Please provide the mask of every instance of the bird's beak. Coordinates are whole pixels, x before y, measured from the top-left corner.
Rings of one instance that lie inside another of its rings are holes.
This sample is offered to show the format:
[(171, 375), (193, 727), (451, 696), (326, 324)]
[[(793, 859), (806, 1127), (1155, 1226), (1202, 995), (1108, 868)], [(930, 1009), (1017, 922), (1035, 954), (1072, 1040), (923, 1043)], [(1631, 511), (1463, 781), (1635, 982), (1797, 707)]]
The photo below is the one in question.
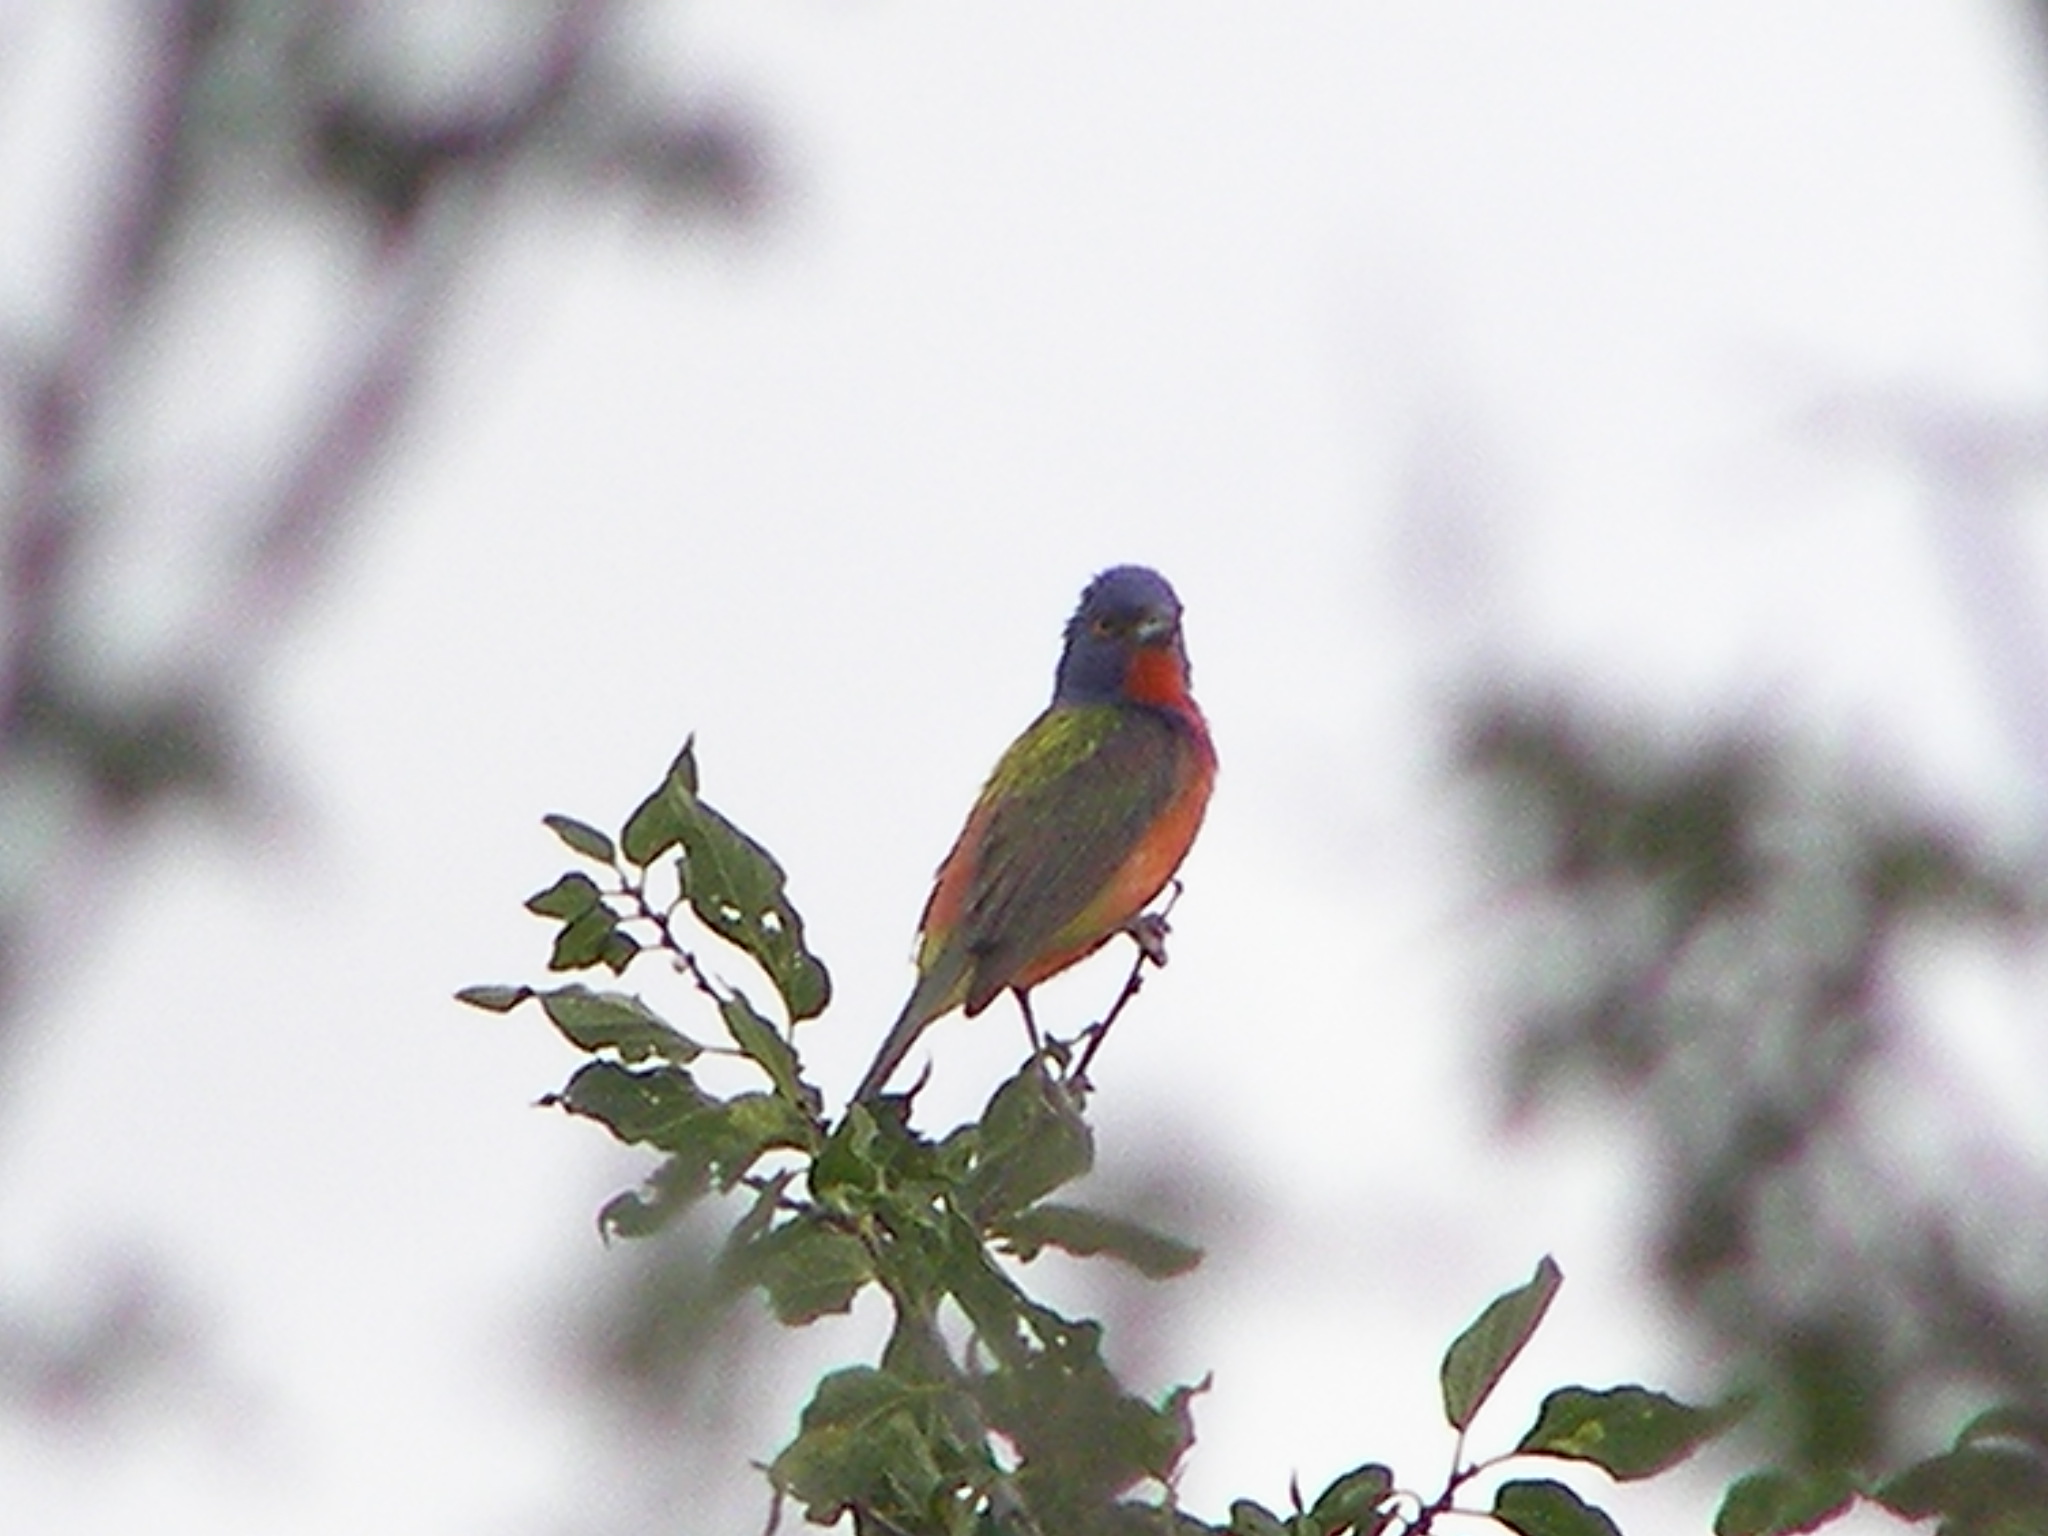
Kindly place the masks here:
[(1157, 644), (1171, 639), (1177, 631), (1177, 619), (1172, 613), (1147, 613), (1133, 627), (1132, 633), (1138, 642), (1145, 645)]

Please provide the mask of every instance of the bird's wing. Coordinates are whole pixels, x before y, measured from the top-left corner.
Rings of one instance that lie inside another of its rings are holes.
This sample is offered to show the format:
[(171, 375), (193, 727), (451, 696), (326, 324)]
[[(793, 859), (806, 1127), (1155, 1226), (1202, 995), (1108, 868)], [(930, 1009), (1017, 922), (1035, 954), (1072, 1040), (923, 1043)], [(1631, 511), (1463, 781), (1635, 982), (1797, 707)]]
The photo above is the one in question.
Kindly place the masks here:
[(969, 823), (981, 822), (969, 854), (973, 863), (956, 922), (945, 944), (967, 963), (966, 1011), (977, 1012), (1053, 948), (1090, 948), (1128, 914), (1117, 914), (1099, 934), (1074, 931), (1181, 787), (1186, 750), (1179, 727), (1159, 711), (1114, 704), (1054, 706), (1026, 731), (1000, 761)]

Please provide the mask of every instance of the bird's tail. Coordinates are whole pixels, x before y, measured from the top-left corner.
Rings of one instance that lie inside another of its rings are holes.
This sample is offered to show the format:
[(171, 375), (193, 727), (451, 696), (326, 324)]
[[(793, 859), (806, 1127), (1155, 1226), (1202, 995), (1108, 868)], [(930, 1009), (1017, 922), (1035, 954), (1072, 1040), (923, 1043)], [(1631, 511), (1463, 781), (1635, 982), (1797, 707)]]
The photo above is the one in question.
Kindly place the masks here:
[(927, 978), (921, 978), (853, 1095), (854, 1102), (871, 1101), (878, 1096), (922, 1032), (945, 1008), (933, 1006), (933, 1000), (927, 996)]

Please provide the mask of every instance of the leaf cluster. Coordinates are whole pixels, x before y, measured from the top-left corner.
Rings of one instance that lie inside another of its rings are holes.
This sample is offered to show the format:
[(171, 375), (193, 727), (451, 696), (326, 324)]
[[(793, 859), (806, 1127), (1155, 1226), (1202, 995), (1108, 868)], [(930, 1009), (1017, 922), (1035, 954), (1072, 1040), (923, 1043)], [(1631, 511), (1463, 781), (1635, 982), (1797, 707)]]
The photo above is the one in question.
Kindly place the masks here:
[(1342, 1475), (1305, 1508), (1297, 1495), (1293, 1514), (1285, 1519), (1247, 1500), (1233, 1505), (1230, 1536), (1380, 1536), (1383, 1532), (1428, 1533), (1446, 1516), (1483, 1519), (1520, 1536), (1619, 1536), (1613, 1519), (1567, 1484), (1550, 1477), (1520, 1476), (1498, 1480), (1488, 1506), (1462, 1504), (1461, 1496), (1475, 1480), (1517, 1462), (1570, 1462), (1597, 1469), (1616, 1481), (1633, 1481), (1666, 1471), (1723, 1431), (1735, 1416), (1732, 1409), (1701, 1409), (1635, 1384), (1597, 1390), (1575, 1385), (1554, 1390), (1543, 1401), (1536, 1420), (1511, 1450), (1473, 1463), (1465, 1459), (1466, 1435), (1483, 1406), (1540, 1325), (1563, 1281), (1558, 1265), (1545, 1256), (1528, 1281), (1496, 1298), (1454, 1339), (1442, 1359), (1439, 1374), (1444, 1417), (1456, 1435), (1452, 1470), (1440, 1493), (1430, 1500), (1396, 1488), (1389, 1468), (1371, 1462)]
[[(648, 1236), (705, 1199), (729, 1198), (734, 1214), (718, 1263), (727, 1290), (757, 1289), (780, 1322), (796, 1327), (847, 1309), (871, 1285), (887, 1296), (897, 1320), (879, 1362), (835, 1371), (818, 1384), (793, 1439), (768, 1468), (774, 1487), (822, 1523), (852, 1512), (877, 1531), (1120, 1530), (1155, 1506), (1120, 1503), (1141, 1482), (1166, 1487), (1192, 1438), (1189, 1386), (1150, 1401), (1124, 1390), (1103, 1357), (1100, 1325), (1064, 1316), (1025, 1291), (1016, 1269), (1048, 1249), (1118, 1259), (1158, 1279), (1191, 1269), (1199, 1251), (1119, 1214), (1049, 1197), (1091, 1170), (1095, 1147), (1077, 1096), (1032, 1062), (995, 1092), (979, 1119), (935, 1140), (913, 1131), (900, 1099), (828, 1118), (798, 1054), (795, 1029), (829, 1004), (830, 974), (809, 948), (782, 869), (764, 848), (701, 798), (694, 750), (688, 745), (615, 836), (569, 816), (548, 816), (545, 823), (581, 861), (525, 904), (555, 926), (549, 970), (623, 973), (646, 956), (665, 956), (722, 1028), (723, 1039), (687, 1034), (640, 994), (571, 982), (555, 986), (483, 985), (459, 993), (471, 1005), (503, 1013), (532, 1001), (585, 1060), (546, 1102), (663, 1155), (642, 1184), (609, 1200), (599, 1215), (606, 1236)], [(773, 989), (779, 1018), (708, 968), (693, 930), (736, 948)], [(700, 1076), (706, 1056), (750, 1064), (757, 1085), (719, 1093)]]
[(2015, 1536), (2048, 1530), (2048, 1414), (2038, 1409), (2005, 1404), (1980, 1412), (1963, 1425), (1951, 1447), (1882, 1477), (1861, 1476), (1834, 1466), (1807, 1470), (1766, 1469), (1741, 1478), (1729, 1489), (1715, 1524), (1716, 1536), (1787, 1536), (1815, 1530), (1844, 1513), (1861, 1497), (1906, 1521), (1935, 1521), (1934, 1536)]
[[(582, 862), (526, 903), (555, 927), (549, 970), (622, 975), (648, 956), (665, 957), (722, 1032), (702, 1039), (678, 1027), (640, 994), (585, 984), (477, 986), (458, 995), (497, 1013), (531, 1002), (585, 1059), (547, 1102), (662, 1157), (641, 1185), (606, 1202), (599, 1219), (606, 1236), (646, 1236), (707, 1201), (723, 1201), (731, 1217), (716, 1266), (724, 1293), (758, 1292), (777, 1319), (793, 1328), (848, 1309), (872, 1287), (893, 1311), (893, 1326), (878, 1359), (833, 1370), (817, 1383), (791, 1439), (765, 1468), (776, 1495), (820, 1525), (848, 1519), (871, 1536), (1200, 1536), (1361, 1536), (1429, 1532), (1448, 1515), (1483, 1520), (1523, 1536), (1605, 1536), (1614, 1522), (1573, 1488), (1549, 1476), (1496, 1477), (1502, 1468), (1575, 1464), (1623, 1481), (1660, 1474), (1726, 1427), (1733, 1411), (1695, 1408), (1641, 1386), (1556, 1389), (1513, 1449), (1475, 1463), (1463, 1458), (1467, 1432), (1548, 1311), (1562, 1277), (1547, 1257), (1527, 1282), (1492, 1301), (1449, 1347), (1440, 1370), (1443, 1413), (1456, 1441), (1450, 1476), (1433, 1498), (1403, 1488), (1386, 1465), (1364, 1461), (1282, 1514), (1243, 1498), (1214, 1526), (1178, 1508), (1174, 1482), (1193, 1441), (1193, 1406), (1208, 1384), (1176, 1386), (1153, 1398), (1129, 1391), (1106, 1362), (1101, 1324), (1061, 1313), (1030, 1292), (1028, 1264), (1048, 1249), (1117, 1260), (1158, 1281), (1192, 1269), (1201, 1252), (1128, 1216), (1059, 1198), (1095, 1162), (1083, 1088), (1032, 1058), (996, 1089), (977, 1118), (934, 1136), (912, 1126), (910, 1097), (855, 1104), (834, 1118), (805, 1074), (796, 1032), (829, 1004), (831, 987), (772, 855), (701, 798), (695, 753), (688, 745), (615, 836), (563, 815), (545, 822)], [(1800, 1530), (1778, 1512), (1804, 1506), (1761, 1473), (1732, 1492), (1730, 1533)], [(779, 1006), (767, 1011), (709, 968), (696, 946), (708, 938), (729, 946), (764, 979)], [(743, 1065), (746, 1087), (718, 1091), (699, 1074), (711, 1056)], [(1897, 1497), (1933, 1505), (1950, 1494), (1939, 1467)], [(1459, 1502), (1482, 1476), (1494, 1485), (1485, 1508)]]

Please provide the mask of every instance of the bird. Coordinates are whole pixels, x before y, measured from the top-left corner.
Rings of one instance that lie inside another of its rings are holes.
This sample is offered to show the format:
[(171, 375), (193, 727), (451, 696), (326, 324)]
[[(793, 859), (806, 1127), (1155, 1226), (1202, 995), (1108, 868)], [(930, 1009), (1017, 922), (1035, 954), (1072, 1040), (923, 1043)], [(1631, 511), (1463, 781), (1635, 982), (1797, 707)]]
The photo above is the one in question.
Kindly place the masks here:
[(1175, 875), (1202, 825), (1218, 762), (1205, 719), (1191, 696), (1180, 599), (1164, 577), (1146, 566), (1120, 564), (1090, 580), (1066, 628), (1051, 701), (1000, 758), (941, 865), (920, 919), (914, 988), (853, 1097), (856, 1103), (875, 1100), (925, 1027), (957, 1007), (973, 1018), (1007, 990), (1016, 996), (1035, 1047), (1039, 1039), (1027, 996), (1033, 987), (1090, 955), (1121, 931), (1133, 931), (1141, 913)]

